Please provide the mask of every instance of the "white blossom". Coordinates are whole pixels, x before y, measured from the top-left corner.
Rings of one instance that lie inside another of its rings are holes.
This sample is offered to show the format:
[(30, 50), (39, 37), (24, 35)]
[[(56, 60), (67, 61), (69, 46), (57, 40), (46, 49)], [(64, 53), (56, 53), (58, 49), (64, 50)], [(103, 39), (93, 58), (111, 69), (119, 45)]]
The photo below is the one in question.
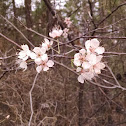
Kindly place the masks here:
[(49, 33), (49, 36), (53, 38), (60, 37), (62, 35), (63, 31), (63, 30), (57, 28), (53, 28), (52, 32)]

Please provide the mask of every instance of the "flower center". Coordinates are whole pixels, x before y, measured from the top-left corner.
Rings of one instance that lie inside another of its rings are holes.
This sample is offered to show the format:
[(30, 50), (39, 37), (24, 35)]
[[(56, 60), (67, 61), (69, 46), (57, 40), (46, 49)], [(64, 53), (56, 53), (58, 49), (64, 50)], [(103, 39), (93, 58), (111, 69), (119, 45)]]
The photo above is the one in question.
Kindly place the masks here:
[(90, 52), (94, 53), (92, 52), (94, 52), (94, 48), (90, 48), (90, 50), (89, 48)]

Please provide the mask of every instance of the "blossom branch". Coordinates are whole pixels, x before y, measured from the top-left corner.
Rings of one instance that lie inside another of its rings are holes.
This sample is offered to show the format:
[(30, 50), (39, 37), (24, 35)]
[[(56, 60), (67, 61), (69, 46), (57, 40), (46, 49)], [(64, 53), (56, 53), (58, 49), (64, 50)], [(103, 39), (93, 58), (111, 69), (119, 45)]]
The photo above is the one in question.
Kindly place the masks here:
[(126, 37), (112, 37), (102, 36), (104, 37), (100, 36), (79, 36), (81, 37), (77, 37), (65, 43), (63, 43), (58, 46), (60, 46), (64, 45), (69, 44), (81, 38), (89, 38), (87, 39), (92, 38), (106, 39), (126, 39)]
[(126, 55), (126, 53), (113, 52), (104, 52), (105, 54), (109, 54), (122, 55)]
[[(39, 33), (39, 32), (36, 31), (30, 28), (29, 28), (25, 25), (17, 18), (16, 18), (19, 22), (22, 26), (23, 25), (24, 28), (29, 31), (36, 34), (37, 35), (41, 37), (46, 38), (50, 40), (54, 41), (58, 43), (58, 41), (52, 38)], [(60, 43), (61, 43), (61, 42), (60, 41)]]
[(98, 83), (96, 83), (93, 81), (88, 80), (89, 83), (90, 81), (90, 83), (103, 88), (110, 89), (114, 89), (119, 87), (115, 85), (110, 87), (108, 86), (102, 85)]
[(55, 63), (61, 66), (62, 66), (72, 72), (78, 75), (74, 70), (70, 68), (65, 65), (54, 60)]

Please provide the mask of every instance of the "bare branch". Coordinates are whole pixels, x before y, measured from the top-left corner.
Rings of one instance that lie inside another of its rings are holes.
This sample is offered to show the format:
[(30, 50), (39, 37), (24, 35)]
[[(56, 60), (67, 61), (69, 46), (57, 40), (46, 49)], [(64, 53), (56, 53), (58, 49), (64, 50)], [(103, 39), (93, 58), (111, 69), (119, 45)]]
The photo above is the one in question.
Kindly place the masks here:
[(118, 6), (109, 14), (102, 20), (99, 22), (97, 26), (99, 26), (101, 24), (107, 19), (115, 12), (121, 7), (125, 5), (126, 5), (126, 1), (125, 3), (123, 3)]
[(0, 16), (5, 20), (18, 31), (24, 38), (32, 47), (35, 47), (27, 38), (18, 28), (7, 19), (1, 15)]
[(12, 43), (18, 47), (22, 49), (20, 45), (17, 44), (17, 43), (10, 39), (6, 37), (6, 36), (1, 33), (0, 32), (0, 36), (1, 36), (7, 40)]
[(30, 119), (28, 125), (29, 126), (31, 126), (31, 123), (34, 111), (33, 110), (32, 95), (32, 92), (34, 88), (37, 78), (39, 74), (40, 73), (37, 73), (34, 79), (31, 90), (29, 92), (30, 101), (31, 113)]

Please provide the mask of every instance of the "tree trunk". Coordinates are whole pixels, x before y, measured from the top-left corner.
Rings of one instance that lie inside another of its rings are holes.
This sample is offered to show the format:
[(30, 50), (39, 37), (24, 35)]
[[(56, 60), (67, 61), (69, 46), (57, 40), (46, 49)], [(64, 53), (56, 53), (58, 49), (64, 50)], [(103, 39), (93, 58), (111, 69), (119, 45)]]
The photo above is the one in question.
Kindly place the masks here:
[(84, 107), (83, 100), (83, 96), (84, 84), (79, 83), (79, 90), (78, 103), (78, 111), (79, 109), (78, 116), (78, 126), (83, 126), (83, 119), (84, 121), (83, 116), (83, 105)]
[[(31, 0), (25, 0), (25, 13), (26, 21), (26, 25), (28, 28), (32, 28), (32, 24), (31, 11)], [(28, 31), (27, 32), (27, 36), (30, 42), (31, 41), (32, 41), (31, 33)]]
[[(15, 0), (12, 0), (13, 7), (14, 19), (13, 21), (15, 26), (18, 27), (17, 23), (17, 19), (16, 18), (18, 17), (16, 11)], [(15, 41), (18, 42), (19, 42), (19, 40), (18, 37), (19, 39), (17, 31), (15, 29), (14, 33)]]

